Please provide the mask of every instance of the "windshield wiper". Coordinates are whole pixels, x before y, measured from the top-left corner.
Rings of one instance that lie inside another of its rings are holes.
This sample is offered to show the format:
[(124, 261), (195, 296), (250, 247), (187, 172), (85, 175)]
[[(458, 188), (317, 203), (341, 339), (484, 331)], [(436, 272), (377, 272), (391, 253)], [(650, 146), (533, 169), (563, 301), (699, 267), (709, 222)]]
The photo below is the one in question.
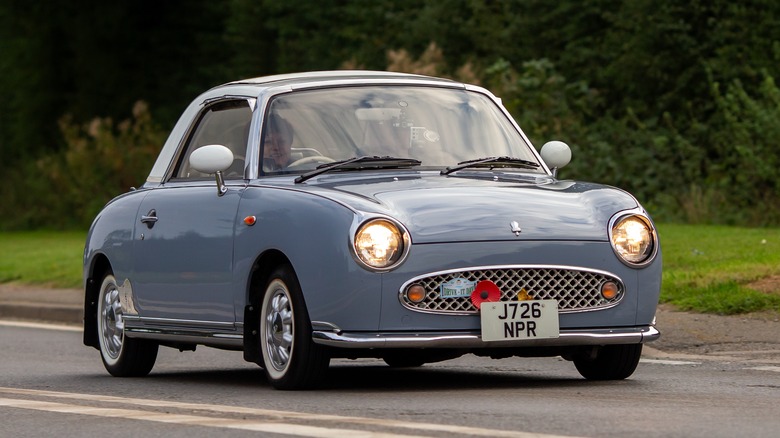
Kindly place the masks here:
[(505, 156), (500, 157), (489, 157), (465, 161), (457, 163), (457, 165), (450, 167), (448, 167), (440, 172), (441, 175), (446, 175), (465, 168), (474, 167), (487, 167), (491, 169), (498, 167), (517, 167), (534, 169), (541, 167), (538, 163), (531, 161)]
[(392, 157), (388, 156), (361, 156), (345, 160), (337, 161), (320, 165), (314, 170), (297, 177), (293, 182), (300, 183), (319, 175), (333, 170), (342, 169), (358, 170), (371, 169), (404, 168), (412, 167), (421, 165), (421, 161), (416, 159)]

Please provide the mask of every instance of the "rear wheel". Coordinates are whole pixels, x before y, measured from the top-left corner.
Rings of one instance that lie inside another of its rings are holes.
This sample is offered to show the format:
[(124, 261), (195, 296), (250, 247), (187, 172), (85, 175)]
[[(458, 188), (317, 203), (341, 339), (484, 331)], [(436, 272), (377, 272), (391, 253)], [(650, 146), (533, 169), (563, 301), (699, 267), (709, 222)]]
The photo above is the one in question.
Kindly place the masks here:
[(628, 344), (626, 345), (613, 345), (603, 346), (599, 348), (595, 355), (586, 355), (574, 358), (574, 364), (581, 375), (588, 380), (619, 380), (624, 379), (632, 375), (636, 368), (640, 359), (642, 348), (642, 344)]
[(260, 348), (262, 353), (264, 370), (271, 385), (277, 389), (303, 389), (315, 386), (319, 382), (329, 366), (329, 357), (324, 348), (313, 342), (311, 325), (297, 278), (289, 266), (283, 266), (275, 270), (269, 278), (262, 300), (260, 319)]
[(104, 277), (99, 293), (97, 319), (97, 325), (101, 357), (106, 370), (112, 375), (118, 377), (135, 377), (147, 375), (154, 366), (158, 350), (158, 345), (151, 341), (127, 338), (124, 333), (124, 313), (120, 298), (120, 292), (115, 277), (109, 272)]

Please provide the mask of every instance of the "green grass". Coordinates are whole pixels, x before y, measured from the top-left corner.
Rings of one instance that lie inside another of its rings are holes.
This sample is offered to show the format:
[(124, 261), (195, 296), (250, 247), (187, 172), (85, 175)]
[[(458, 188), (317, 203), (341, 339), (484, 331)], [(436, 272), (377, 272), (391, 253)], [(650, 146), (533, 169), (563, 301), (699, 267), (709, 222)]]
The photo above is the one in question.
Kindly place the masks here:
[(706, 313), (733, 314), (767, 310), (780, 311), (780, 293), (765, 293), (750, 289), (748, 285), (758, 279), (780, 275), (780, 229), (759, 229), (716, 226), (672, 225), (658, 225), (663, 255), (664, 268), (661, 301), (671, 303), (681, 309)]
[(82, 283), (82, 263), (83, 251), (86, 232), (61, 232), (35, 231), (24, 232), (0, 233), (0, 283), (14, 282), (24, 284), (39, 284), (53, 287), (66, 288), (80, 288)]
[[(768, 310), (780, 312), (780, 293), (765, 293), (750, 289), (748, 285), (758, 279), (780, 275), (780, 229), (756, 229), (714, 226), (674, 225), (658, 225), (663, 253), (664, 268), (661, 301), (675, 305), (680, 309), (706, 313), (731, 314)], [(16, 233), (0, 233), (0, 283), (11, 282), (27, 284), (41, 284), (56, 287), (81, 287), (81, 266), (85, 232), (20, 232)]]

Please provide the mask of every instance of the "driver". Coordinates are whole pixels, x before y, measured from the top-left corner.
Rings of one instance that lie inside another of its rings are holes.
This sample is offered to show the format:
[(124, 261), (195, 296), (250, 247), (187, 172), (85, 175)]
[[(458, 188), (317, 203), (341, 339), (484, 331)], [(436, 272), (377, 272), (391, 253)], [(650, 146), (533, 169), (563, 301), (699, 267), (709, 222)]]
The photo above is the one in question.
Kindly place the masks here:
[(291, 147), (293, 139), (293, 129), (289, 122), (275, 114), (270, 114), (264, 139), (263, 148), (263, 167), (265, 171), (273, 171), (286, 168), (291, 162)]

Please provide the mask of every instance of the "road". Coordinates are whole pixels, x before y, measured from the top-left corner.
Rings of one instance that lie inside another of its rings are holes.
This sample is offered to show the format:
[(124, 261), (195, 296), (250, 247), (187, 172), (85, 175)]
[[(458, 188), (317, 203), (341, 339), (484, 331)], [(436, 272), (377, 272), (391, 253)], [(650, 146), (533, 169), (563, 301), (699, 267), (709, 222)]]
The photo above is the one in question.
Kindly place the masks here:
[(496, 437), (547, 437), (562, 436), (603, 437), (731, 437), (735, 436), (776, 437), (780, 426), (780, 366), (749, 362), (748, 358), (728, 360), (676, 360), (644, 359), (632, 378), (618, 382), (588, 382), (580, 378), (572, 364), (559, 358), (490, 360), (471, 356), (414, 369), (393, 369), (376, 360), (334, 360), (326, 386), (318, 391), (296, 392), (275, 391), (267, 384), (260, 369), (243, 361), (240, 353), (198, 347), (196, 353), (162, 349), (154, 370), (146, 378), (128, 379), (111, 378), (103, 368), (97, 351), (81, 345), (81, 331), (0, 322), (0, 436), (28, 437), (59, 436), (168, 437), (245, 436), (387, 437), (408, 436), (447, 437), (475, 436)]

